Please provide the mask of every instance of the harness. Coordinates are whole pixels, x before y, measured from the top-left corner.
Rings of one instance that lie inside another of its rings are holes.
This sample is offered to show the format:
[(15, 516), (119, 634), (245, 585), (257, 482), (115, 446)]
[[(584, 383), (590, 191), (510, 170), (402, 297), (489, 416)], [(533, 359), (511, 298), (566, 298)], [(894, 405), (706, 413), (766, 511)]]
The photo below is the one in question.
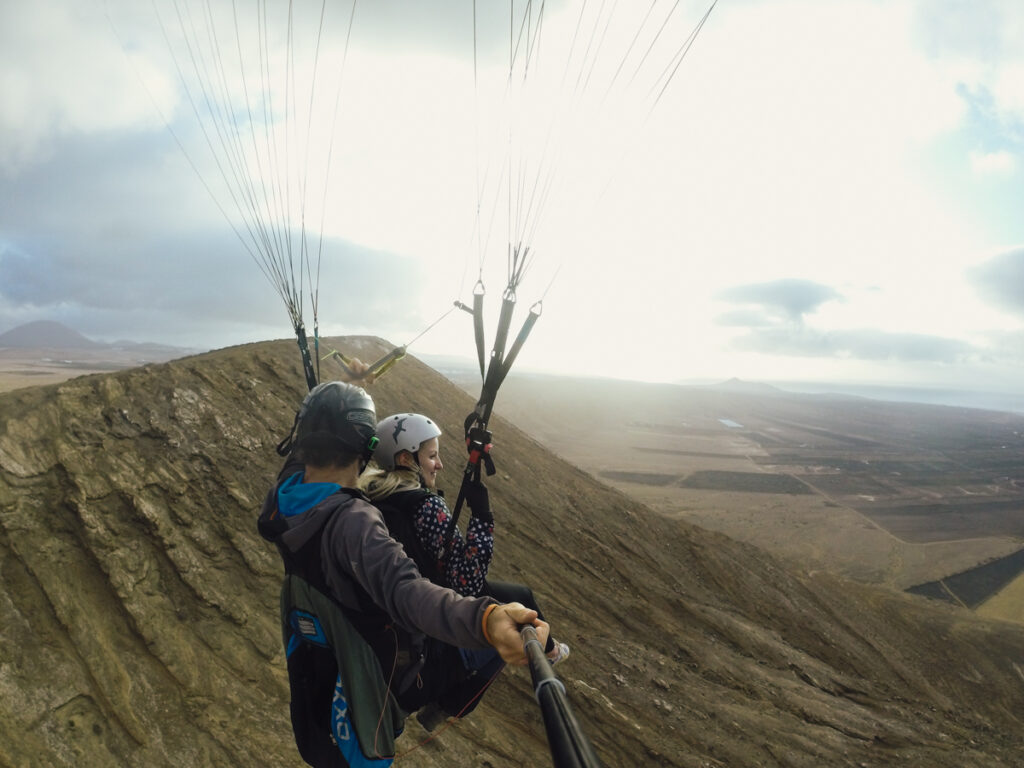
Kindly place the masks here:
[[(285, 570), (280, 599), (280, 613), (291, 697), (291, 717), (297, 748), (306, 761), (316, 766), (386, 766), (395, 752), (395, 738), (400, 734), (407, 714), (422, 706), (419, 675), (426, 662), (425, 637), (398, 627), (353, 578), (346, 581), (358, 609), (342, 604), (327, 585), (323, 569), (322, 540), (327, 525), (354, 496), (342, 490), (332, 497), (332, 513), (324, 516), (322, 526), (295, 553), (278, 546)], [(283, 518), (260, 521), (261, 532), (271, 537), (284, 531), (288, 525)]]
[(417, 510), (432, 494), (429, 490), (421, 488), (397, 492), (372, 503), (381, 511), (390, 535), (401, 543), (409, 557), (414, 560), (421, 574), (436, 584), (443, 584), (443, 573), (442, 566), (421, 543), (414, 526), (414, 517)]
[[(344, 584), (327, 585), (324, 566), (324, 536), (329, 534), (331, 523), (359, 493), (344, 488), (320, 504), (330, 504), (319, 525), (298, 550), (291, 551), (277, 544), (286, 571), (281, 591), (280, 614), (291, 696), (291, 718), (298, 751), (309, 764), (334, 768), (386, 768), (395, 752), (395, 741), (408, 714), (433, 701), (449, 712), (470, 712), (495, 669), (467, 669), (459, 649), (397, 625), (353, 578), (342, 575)], [(401, 542), (426, 578), (440, 577), (441, 569), (417, 542), (412, 513), (431, 493), (423, 488), (396, 494), (380, 506), (391, 535)], [(258, 526), (264, 537), (276, 541), (289, 527), (286, 517), (261, 516)], [(279, 476), (283, 478), (298, 470), (298, 465), (289, 462)]]

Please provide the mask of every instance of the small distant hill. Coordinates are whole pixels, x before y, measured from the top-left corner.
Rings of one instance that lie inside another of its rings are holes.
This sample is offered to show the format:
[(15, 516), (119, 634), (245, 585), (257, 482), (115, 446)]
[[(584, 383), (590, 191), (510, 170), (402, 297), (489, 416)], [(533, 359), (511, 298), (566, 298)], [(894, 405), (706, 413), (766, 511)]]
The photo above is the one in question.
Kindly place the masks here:
[(709, 388), (720, 391), (742, 394), (775, 395), (781, 395), (786, 393), (784, 391), (774, 386), (765, 383), (745, 381), (735, 377), (726, 381), (713, 385)]
[(0, 347), (23, 348), (95, 349), (106, 345), (91, 340), (74, 330), (56, 321), (33, 321), (16, 327), (0, 334)]
[(51, 384), (79, 376), (129, 368), (181, 358), (195, 354), (202, 350), (177, 347), (148, 342), (119, 341), (112, 343), (94, 341), (61, 323), (52, 321), (35, 321), (18, 326), (0, 335), (0, 393), (24, 387)]

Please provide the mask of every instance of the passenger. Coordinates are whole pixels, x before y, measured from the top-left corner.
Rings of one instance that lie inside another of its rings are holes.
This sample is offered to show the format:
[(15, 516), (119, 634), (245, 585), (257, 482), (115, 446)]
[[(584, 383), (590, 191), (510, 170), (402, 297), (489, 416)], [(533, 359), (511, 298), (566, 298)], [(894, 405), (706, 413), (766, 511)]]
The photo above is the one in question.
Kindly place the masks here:
[(456, 528), (447, 544), (445, 540), (451, 518), (447, 504), (437, 486), (438, 473), (443, 469), (439, 441), (442, 432), (435, 422), (422, 414), (405, 413), (391, 416), (378, 423), (376, 430), (378, 442), (373, 457), (375, 465), (360, 477), (360, 487), (374, 504), (383, 512), (390, 531), (404, 546), (425, 576), (464, 595), (475, 596), (481, 594), (494, 551), (494, 525), (487, 488), (480, 482), (467, 484), (465, 494), (471, 513), (465, 536)]
[[(377, 446), (372, 457), (379, 468), (364, 473), (359, 484), (373, 503), (381, 509), (392, 535), (400, 541), (425, 575), (436, 583), (468, 596), (488, 595), (504, 602), (519, 602), (540, 612), (531, 589), (524, 585), (486, 580), (494, 549), (494, 520), (487, 489), (480, 480), (466, 483), (464, 492), (471, 514), (464, 538), (456, 526), (446, 544), (451, 515), (437, 484), (438, 474), (443, 469), (439, 441), (442, 431), (434, 421), (421, 414), (403, 413), (390, 416), (378, 423), (376, 428)], [(549, 638), (545, 650), (551, 663), (559, 663), (570, 655), (568, 645)]]

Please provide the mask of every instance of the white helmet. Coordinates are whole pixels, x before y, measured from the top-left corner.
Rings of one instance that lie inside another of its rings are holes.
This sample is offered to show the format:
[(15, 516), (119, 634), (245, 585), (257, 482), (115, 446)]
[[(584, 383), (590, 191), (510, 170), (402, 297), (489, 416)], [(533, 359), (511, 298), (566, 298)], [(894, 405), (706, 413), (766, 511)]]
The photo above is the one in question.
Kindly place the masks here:
[(376, 432), (378, 444), (373, 454), (373, 459), (386, 470), (392, 470), (396, 468), (395, 459), (399, 452), (406, 451), (415, 454), (423, 443), (442, 434), (440, 428), (430, 419), (420, 414), (410, 413), (403, 413), (390, 416), (377, 423)]

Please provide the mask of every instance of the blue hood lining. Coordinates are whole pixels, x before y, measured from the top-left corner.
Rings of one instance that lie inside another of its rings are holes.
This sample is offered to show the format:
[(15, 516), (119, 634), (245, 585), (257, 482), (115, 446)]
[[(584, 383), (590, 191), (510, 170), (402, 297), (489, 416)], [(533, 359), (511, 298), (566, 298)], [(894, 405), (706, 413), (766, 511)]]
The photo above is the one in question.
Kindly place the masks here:
[(307, 511), (343, 488), (338, 483), (303, 483), (304, 472), (300, 471), (287, 478), (279, 487), (277, 493), (278, 508), (281, 514), (286, 517), (294, 516)]

